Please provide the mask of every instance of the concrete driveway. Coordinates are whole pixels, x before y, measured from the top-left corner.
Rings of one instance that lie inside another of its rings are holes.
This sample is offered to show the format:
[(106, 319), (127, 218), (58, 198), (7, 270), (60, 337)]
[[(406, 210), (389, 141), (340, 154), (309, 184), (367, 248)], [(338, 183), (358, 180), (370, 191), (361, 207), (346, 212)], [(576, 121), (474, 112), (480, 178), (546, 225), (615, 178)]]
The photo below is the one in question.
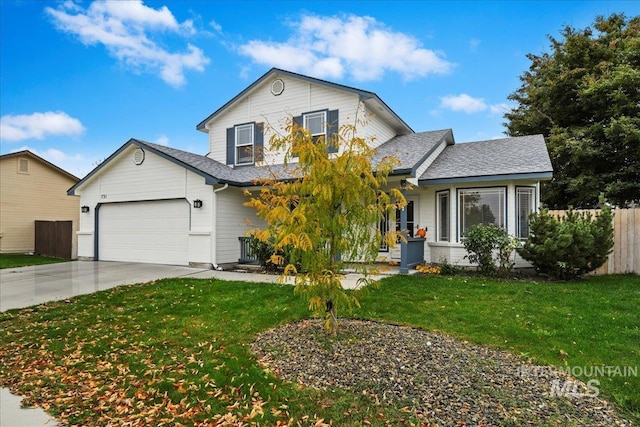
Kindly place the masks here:
[(203, 277), (212, 270), (207, 270), (177, 266), (133, 263), (93, 261), (73, 261), (63, 263), (4, 269), (0, 269), (0, 312), (16, 308), (22, 308), (51, 301), (66, 299), (70, 297), (108, 289), (125, 284), (142, 283), (169, 277)]

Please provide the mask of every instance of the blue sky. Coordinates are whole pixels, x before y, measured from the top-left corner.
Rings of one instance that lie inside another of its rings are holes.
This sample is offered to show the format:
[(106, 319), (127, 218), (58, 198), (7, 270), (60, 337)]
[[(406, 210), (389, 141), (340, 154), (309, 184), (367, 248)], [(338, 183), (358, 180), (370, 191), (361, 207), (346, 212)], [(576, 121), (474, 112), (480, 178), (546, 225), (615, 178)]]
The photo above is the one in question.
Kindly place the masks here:
[(593, 23), (595, 16), (624, 12), (628, 17), (640, 14), (639, 1), (460, 1), (351, 1), (301, 1), (227, 2), (223, 1), (63, 2), (1, 0), (0, 11), (0, 154), (29, 149), (80, 178), (132, 137), (202, 154), (208, 153), (207, 135), (194, 129), (198, 123), (274, 66), (375, 92), (416, 131), (452, 128), (457, 142), (497, 138), (503, 135), (503, 113), (511, 105), (506, 97), (520, 86), (519, 77), (530, 66), (525, 54), (549, 51), (548, 35), (557, 37), (565, 24), (581, 29)]

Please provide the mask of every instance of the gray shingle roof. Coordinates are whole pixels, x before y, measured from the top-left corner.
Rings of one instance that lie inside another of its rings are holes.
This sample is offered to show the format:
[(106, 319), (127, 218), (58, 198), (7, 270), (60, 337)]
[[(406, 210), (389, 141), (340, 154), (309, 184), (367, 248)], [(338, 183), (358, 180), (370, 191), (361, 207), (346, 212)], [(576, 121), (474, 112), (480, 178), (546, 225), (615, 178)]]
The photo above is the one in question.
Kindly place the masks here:
[[(377, 153), (372, 162), (374, 166), (385, 156), (395, 156), (401, 162), (392, 173), (415, 175), (417, 169), (442, 142), (446, 141), (447, 145), (444, 150), (419, 179), (421, 185), (453, 180), (458, 181), (481, 179), (491, 177), (495, 179), (509, 175), (529, 176), (540, 178), (550, 178), (553, 171), (543, 136), (539, 135), (455, 144), (451, 129), (440, 130), (397, 136), (380, 145)], [(148, 149), (163, 157), (204, 177), (208, 184), (219, 183), (242, 187), (254, 185), (255, 180), (275, 176), (282, 179), (291, 177), (284, 165), (231, 167), (205, 156), (132, 138), (69, 190), (68, 194), (73, 195), (76, 189), (93, 176), (105, 165), (132, 144)]]
[(166, 155), (190, 167), (207, 175), (217, 182), (224, 184), (227, 183), (238, 186), (251, 186), (256, 179), (269, 177), (273, 174), (286, 178), (286, 173), (284, 165), (266, 166), (246, 166), (234, 168), (214, 160), (209, 157), (188, 152), (169, 147), (138, 140), (134, 141), (155, 151)]
[(396, 168), (395, 173), (415, 173), (415, 169), (422, 163), (443, 140), (453, 145), (453, 135), (451, 129), (445, 129), (443, 130), (431, 131), (397, 136), (379, 146), (377, 150), (378, 152), (372, 162), (375, 166), (384, 156), (394, 156), (400, 161), (400, 165)]
[[(283, 178), (289, 177), (283, 165), (265, 166), (246, 166), (233, 168), (207, 157), (169, 147), (134, 139), (139, 144), (166, 155), (209, 176), (217, 182), (243, 186), (251, 185), (256, 179), (268, 177), (274, 175)], [(411, 174), (444, 139), (453, 144), (453, 137), (450, 129), (441, 130), (397, 136), (379, 146), (376, 155), (372, 160), (372, 164), (376, 165), (383, 157), (393, 156), (399, 159), (400, 163), (393, 172), (397, 174)]]
[(542, 134), (526, 136), (464, 143), (447, 146), (442, 153), (423, 174), (419, 179), (419, 183), (424, 184), (439, 180), (451, 180), (455, 179), (511, 175), (519, 175), (534, 174), (549, 177), (553, 169)]

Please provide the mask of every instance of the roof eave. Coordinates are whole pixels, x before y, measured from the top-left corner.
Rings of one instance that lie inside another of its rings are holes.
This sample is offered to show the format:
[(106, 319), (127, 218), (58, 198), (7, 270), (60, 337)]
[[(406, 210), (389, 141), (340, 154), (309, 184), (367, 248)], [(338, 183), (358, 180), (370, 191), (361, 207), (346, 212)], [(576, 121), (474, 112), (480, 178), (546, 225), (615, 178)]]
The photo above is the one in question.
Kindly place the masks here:
[(458, 177), (427, 179), (419, 179), (419, 185), (432, 185), (456, 183), (464, 183), (485, 182), (509, 180), (550, 180), (552, 177), (552, 171), (545, 171), (543, 172), (522, 173), (508, 174), (482, 175), (478, 176)]
[(218, 179), (198, 169), (160, 151), (142, 141), (132, 138), (131, 138), (117, 150), (67, 191), (67, 195), (71, 196), (75, 195), (76, 190), (94, 177), (102, 169), (131, 145), (135, 145), (150, 151), (159, 156), (169, 161), (187, 169), (205, 178), (205, 183), (208, 185), (212, 185), (220, 183)]

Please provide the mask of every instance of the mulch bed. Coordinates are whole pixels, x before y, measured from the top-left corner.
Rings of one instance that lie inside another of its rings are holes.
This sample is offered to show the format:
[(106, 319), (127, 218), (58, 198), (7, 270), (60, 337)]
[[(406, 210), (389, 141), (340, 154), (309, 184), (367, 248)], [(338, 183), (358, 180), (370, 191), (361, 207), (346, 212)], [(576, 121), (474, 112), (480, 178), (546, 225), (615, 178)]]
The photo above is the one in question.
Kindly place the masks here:
[(553, 380), (562, 388), (569, 378), (552, 369), (527, 364), (512, 354), (454, 339), (448, 336), (413, 328), (360, 320), (341, 320), (338, 338), (329, 338), (324, 331), (322, 320), (313, 319), (285, 325), (262, 333), (252, 345), (252, 349), (260, 358), (262, 364), (283, 379), (317, 388), (337, 387), (369, 395), (377, 402), (411, 407), (419, 417), (432, 425), (522, 425), (631, 426), (630, 422), (620, 418), (606, 401), (593, 396), (593, 392), (579, 381), (574, 397), (552, 395)]

